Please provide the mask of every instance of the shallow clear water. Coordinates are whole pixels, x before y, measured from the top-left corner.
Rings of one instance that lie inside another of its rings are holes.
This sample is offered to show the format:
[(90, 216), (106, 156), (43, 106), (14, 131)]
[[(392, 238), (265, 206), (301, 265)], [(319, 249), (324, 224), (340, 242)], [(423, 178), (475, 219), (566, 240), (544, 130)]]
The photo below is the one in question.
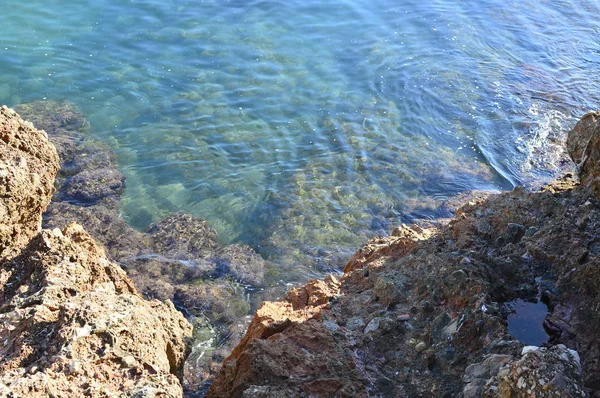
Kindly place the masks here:
[(0, 18), (0, 102), (10, 106), (33, 100), (67, 100), (76, 104), (89, 116), (93, 133), (115, 147), (127, 184), (122, 214), (140, 229), (176, 210), (206, 218), (225, 242), (244, 241), (273, 261), (288, 264), (311, 261), (323, 269), (337, 263), (370, 236), (386, 233), (396, 224), (417, 217), (435, 217), (441, 200), (471, 188), (502, 189), (552, 176), (560, 160), (560, 144), (568, 129), (584, 111), (597, 107), (600, 99), (600, 3), (596, 1), (414, 0), (260, 1), (100, 0), (71, 3), (55, 0), (41, 2), (5, 0)]

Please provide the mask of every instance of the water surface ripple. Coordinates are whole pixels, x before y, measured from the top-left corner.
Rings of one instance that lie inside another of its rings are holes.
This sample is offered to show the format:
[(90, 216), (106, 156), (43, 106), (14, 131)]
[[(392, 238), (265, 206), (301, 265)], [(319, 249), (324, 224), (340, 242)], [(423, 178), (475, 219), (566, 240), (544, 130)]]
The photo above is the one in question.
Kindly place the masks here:
[(11, 106), (34, 100), (68, 100), (78, 105), (89, 117), (93, 133), (113, 145), (128, 183), (122, 211), (131, 224), (141, 229), (173, 212), (183, 211), (205, 218), (219, 233), (223, 242), (247, 242), (268, 259), (284, 264), (312, 263), (326, 270), (334, 267), (369, 237), (389, 232), (392, 226), (416, 216), (435, 217), (443, 199), (470, 189), (503, 189), (552, 176), (562, 160), (561, 145), (567, 130), (584, 111), (597, 108), (600, 97), (600, 4), (596, 1), (415, 0), (329, 1), (185, 1), (179, 0), (83, 1), (70, 4), (57, 0), (37, 1), (4, 0), (0, 28), (0, 102)]

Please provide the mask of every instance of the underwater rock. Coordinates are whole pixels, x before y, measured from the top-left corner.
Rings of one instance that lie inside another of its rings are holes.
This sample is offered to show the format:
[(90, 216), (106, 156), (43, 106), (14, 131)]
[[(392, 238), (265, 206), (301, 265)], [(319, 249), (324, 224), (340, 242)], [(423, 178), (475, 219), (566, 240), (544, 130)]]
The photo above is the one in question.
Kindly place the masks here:
[[(247, 323), (250, 305), (244, 285), (263, 285), (267, 263), (249, 247), (237, 245), (225, 247), (219, 243), (217, 234), (205, 221), (187, 214), (176, 213), (150, 226), (147, 232), (140, 232), (132, 228), (121, 216), (120, 202), (124, 187), (124, 178), (118, 169), (115, 155), (109, 147), (87, 133), (88, 125), (83, 114), (74, 106), (65, 102), (39, 101), (18, 106), (25, 113), (34, 117), (35, 123), (49, 132), (49, 138), (57, 147), (61, 166), (57, 178), (57, 191), (44, 216), (44, 228), (63, 228), (74, 221), (84, 225), (99, 244), (105, 247), (109, 257), (119, 263), (133, 281), (138, 291), (147, 299), (172, 300), (180, 311), (190, 318), (206, 320), (214, 333), (209, 344), (204, 341), (195, 342), (190, 364), (186, 364), (184, 384), (193, 390), (207, 381), (240, 339)], [(50, 181), (47, 202), (54, 191)]]
[(64, 191), (67, 196), (80, 202), (87, 204), (93, 203), (103, 198), (111, 196), (118, 196), (123, 192), (124, 186), (124, 177), (118, 170), (102, 168), (101, 169), (85, 170), (77, 174), (68, 180)]
[(21, 117), (31, 122), (38, 129), (44, 130), (47, 134), (52, 135), (62, 132), (83, 132), (89, 130), (89, 124), (84, 114), (73, 104), (66, 101), (59, 102), (51, 101), (35, 101), (27, 103), (21, 104), (14, 107), (14, 110), (19, 113)]
[(179, 257), (190, 259), (201, 257), (207, 257), (211, 255), (219, 248), (218, 237), (216, 232), (203, 220), (185, 213), (176, 213), (155, 224), (153, 224), (148, 228), (147, 233), (151, 236), (153, 248), (155, 252), (166, 256)]
[[(580, 396), (600, 394), (600, 344), (596, 336), (600, 327), (600, 233), (600, 204), (584, 185), (578, 185), (568, 176), (537, 191), (529, 191), (523, 188), (474, 200), (459, 208), (451, 221), (419, 239), (413, 226), (400, 228), (394, 236), (372, 240), (349, 261), (340, 280), (339, 293), (313, 307), (302, 293), (319, 284), (313, 281), (289, 294), (301, 304), (297, 309), (288, 300), (264, 303), (251, 323), (245, 336), (223, 366), (207, 396), (256, 396), (273, 392), (279, 396), (321, 395), (342, 396), (479, 396), (484, 392), (490, 396)], [(560, 345), (521, 355), (524, 344), (509, 336), (503, 304), (516, 300), (537, 300), (543, 287), (543, 299), (550, 311), (543, 325), (552, 332), (550, 345)], [(567, 350), (559, 344), (577, 350), (580, 357), (581, 373)], [(590, 154), (600, 153), (600, 142), (591, 141)], [(595, 169), (586, 169), (588, 180), (598, 177)], [(297, 364), (300, 360), (313, 365), (308, 369)], [(321, 362), (322, 353), (328, 353), (329, 362)]]
[(31, 123), (25, 121), (14, 111), (2, 105), (0, 109), (0, 243), (0, 257), (8, 255), (13, 251), (23, 247), (41, 228), (41, 215), (50, 201), (55, 189), (53, 185), (54, 179), (59, 167), (57, 153), (45, 132), (35, 129)]

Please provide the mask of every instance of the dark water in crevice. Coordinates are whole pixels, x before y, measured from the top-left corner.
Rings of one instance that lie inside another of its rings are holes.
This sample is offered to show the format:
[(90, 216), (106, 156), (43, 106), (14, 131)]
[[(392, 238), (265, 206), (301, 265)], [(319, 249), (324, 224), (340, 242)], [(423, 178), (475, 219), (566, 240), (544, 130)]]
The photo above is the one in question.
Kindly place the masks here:
[(527, 345), (540, 346), (548, 341), (549, 337), (543, 327), (543, 322), (549, 313), (546, 305), (542, 302), (530, 302), (518, 299), (506, 305), (514, 311), (507, 316), (508, 326), (508, 333), (522, 343)]

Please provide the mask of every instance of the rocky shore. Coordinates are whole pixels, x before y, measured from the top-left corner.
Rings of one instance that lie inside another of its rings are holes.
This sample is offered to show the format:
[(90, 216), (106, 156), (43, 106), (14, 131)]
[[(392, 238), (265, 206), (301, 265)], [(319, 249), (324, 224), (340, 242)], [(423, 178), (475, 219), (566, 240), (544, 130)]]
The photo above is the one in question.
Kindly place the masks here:
[[(522, 188), (470, 202), (457, 210), (455, 218), (437, 230), (427, 229), (415, 225), (398, 227), (390, 237), (373, 239), (350, 259), (340, 280), (331, 277), (293, 289), (282, 302), (265, 302), (258, 310), (241, 342), (225, 361), (207, 397), (297, 397), (301, 396), (370, 397), (600, 397), (600, 206), (600, 112), (586, 114), (568, 136), (568, 150), (580, 176), (569, 175), (535, 192)], [(548, 313), (540, 322), (547, 335), (542, 347), (528, 345), (509, 334), (514, 302), (519, 299), (523, 302), (544, 303)]]
[(183, 364), (188, 354), (192, 327), (171, 303), (143, 299), (119, 265), (113, 262), (80, 225), (72, 223), (61, 229), (41, 229), (42, 215), (54, 192), (54, 178), (59, 168), (59, 157), (45, 132), (35, 129), (31, 123), (24, 121), (13, 111), (3, 106), (0, 110), (0, 173), (2, 194), (0, 198), (1, 223), (0, 230), (0, 397), (72, 397), (76, 396), (111, 397), (181, 397), (183, 392), (181, 383)]
[[(216, 232), (201, 219), (177, 213), (139, 233), (119, 216), (120, 199), (126, 183), (109, 148), (91, 136), (84, 116), (69, 103), (35, 102), (15, 107), (19, 114), (5, 107), (0, 108), (0, 396), (180, 397), (200, 389), (216, 376), (206, 396), (213, 397), (462, 397), (600, 397), (600, 146), (600, 112), (586, 114), (570, 133), (567, 146), (578, 171), (535, 191), (522, 188), (500, 194), (475, 194), (448, 223), (401, 225), (390, 236), (373, 239), (353, 255), (340, 275), (313, 281), (290, 291), (282, 301), (262, 303), (250, 323), (247, 288), (262, 286), (271, 266), (247, 246), (219, 244)], [(529, 322), (538, 317), (545, 343), (534, 347), (527, 341), (534, 328)], [(537, 305), (534, 313), (519, 313), (528, 303)]]
[(115, 154), (111, 148), (91, 135), (86, 117), (73, 105), (67, 102), (38, 101), (20, 105), (15, 108), (21, 116), (45, 131), (56, 148), (60, 159), (60, 167), (56, 182), (56, 192), (42, 220), (45, 228), (62, 228), (73, 222), (83, 225), (92, 237), (106, 249), (108, 255), (126, 271), (138, 290), (146, 299), (171, 300), (194, 326), (192, 351), (184, 367), (184, 385), (187, 391), (196, 391), (214, 376), (222, 361), (241, 338), (250, 319), (250, 305), (248, 301), (247, 286), (261, 286), (269, 269), (267, 263), (249, 247), (238, 244), (223, 246), (219, 243), (217, 233), (205, 221), (187, 214), (176, 213), (152, 225), (144, 232), (134, 230), (121, 216), (121, 199), (126, 182), (118, 168)]

